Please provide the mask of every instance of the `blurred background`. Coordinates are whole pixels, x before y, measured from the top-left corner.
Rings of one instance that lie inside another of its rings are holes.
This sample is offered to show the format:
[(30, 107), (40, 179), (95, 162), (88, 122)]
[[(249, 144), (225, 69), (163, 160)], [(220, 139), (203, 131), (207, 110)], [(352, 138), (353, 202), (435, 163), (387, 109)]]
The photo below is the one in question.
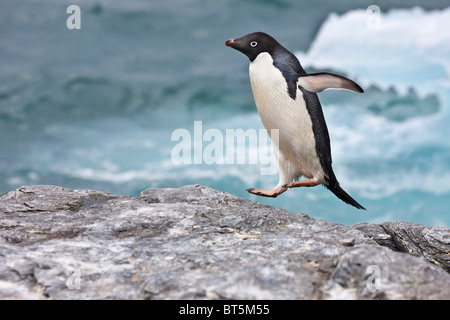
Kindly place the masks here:
[[(131, 1), (61, 0), (1, 0), (0, 12), (0, 194), (24, 185), (52, 184), (74, 189), (92, 189), (135, 196), (148, 187), (177, 187), (189, 184), (202, 184), (255, 201), (346, 224), (403, 220), (450, 228), (450, 80), (450, 1), (389, 0), (385, 1), (346, 0), (342, 1), (250, 0), (211, 1), (205, 0)], [(224, 41), (256, 31), (266, 31), (297, 55), (307, 72), (329, 71), (348, 76), (359, 83), (367, 92), (360, 94), (343, 91), (329, 91), (319, 94), (331, 136), (334, 170), (343, 187), (368, 210), (363, 212), (345, 204), (323, 187), (291, 190), (274, 200), (249, 195), (245, 190), (250, 187), (268, 189), (278, 184), (278, 175), (262, 176), (259, 164), (237, 165), (175, 165), (171, 159), (171, 150), (178, 143), (171, 141), (171, 133), (179, 127), (193, 131), (193, 120), (203, 120), (203, 129), (263, 128), (255, 108), (248, 77), (248, 59), (238, 52), (224, 46)], [(68, 30), (66, 8), (73, 3), (81, 8), (81, 30)], [(377, 4), (381, 10), (379, 29), (368, 27), (367, 6)]]

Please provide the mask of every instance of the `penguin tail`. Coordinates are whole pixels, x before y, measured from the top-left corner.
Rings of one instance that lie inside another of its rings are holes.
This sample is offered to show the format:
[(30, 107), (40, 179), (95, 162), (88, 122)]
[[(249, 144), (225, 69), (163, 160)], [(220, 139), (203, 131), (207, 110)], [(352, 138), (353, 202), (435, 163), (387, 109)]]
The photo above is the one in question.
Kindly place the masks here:
[(362, 205), (361, 205), (354, 199), (344, 190), (342, 188), (337, 180), (333, 175), (332, 179), (330, 179), (329, 183), (325, 186), (340, 199), (344, 202), (355, 207), (359, 209), (366, 210)]

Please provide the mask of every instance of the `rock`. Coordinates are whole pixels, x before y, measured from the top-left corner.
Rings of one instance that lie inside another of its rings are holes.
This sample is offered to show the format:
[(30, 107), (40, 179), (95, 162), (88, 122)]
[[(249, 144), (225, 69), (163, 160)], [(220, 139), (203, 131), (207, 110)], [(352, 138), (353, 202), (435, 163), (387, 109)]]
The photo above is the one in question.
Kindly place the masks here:
[(90, 190), (71, 190), (54, 186), (34, 186), (24, 187), (0, 196), (0, 299), (450, 299), (450, 288), (448, 230), (400, 222), (347, 226), (323, 220), (315, 220), (304, 214), (291, 213), (282, 209), (263, 205), (203, 186), (196, 185), (173, 189), (147, 189), (138, 197), (121, 196)]
[(418, 224), (399, 221), (394, 222), (384, 223), (381, 225), (393, 239), (397, 246), (402, 251), (407, 252), (415, 256), (424, 258), (429, 261), (438, 265), (450, 272), (450, 231), (444, 228), (438, 227), (429, 227)]
[(369, 223), (360, 223), (353, 226), (355, 228), (361, 231), (382, 246), (385, 246), (393, 250), (399, 251), (396, 243), (390, 234), (389, 235), (386, 231), (381, 225)]

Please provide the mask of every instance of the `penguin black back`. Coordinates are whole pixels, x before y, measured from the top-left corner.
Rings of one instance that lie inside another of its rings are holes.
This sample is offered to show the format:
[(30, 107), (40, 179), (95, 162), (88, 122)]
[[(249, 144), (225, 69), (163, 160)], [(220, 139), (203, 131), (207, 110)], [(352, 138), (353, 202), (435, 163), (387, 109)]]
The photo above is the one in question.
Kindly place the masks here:
[(303, 94), (308, 112), (311, 118), (316, 146), (316, 151), (325, 173), (325, 179), (327, 183), (323, 185), (336, 195), (340, 200), (357, 208), (365, 210), (366, 209), (341, 188), (332, 168), (331, 145), (329, 135), (322, 108), (317, 93), (310, 92), (301, 87), (299, 87)]

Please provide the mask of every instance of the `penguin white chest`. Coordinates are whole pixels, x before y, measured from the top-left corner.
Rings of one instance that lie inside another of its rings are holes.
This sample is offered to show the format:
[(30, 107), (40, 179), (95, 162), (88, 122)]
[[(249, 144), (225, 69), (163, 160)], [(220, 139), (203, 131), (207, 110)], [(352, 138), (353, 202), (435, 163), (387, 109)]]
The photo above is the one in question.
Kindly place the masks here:
[(264, 52), (259, 54), (255, 60), (250, 63), (249, 72), (251, 85), (257, 109), (263, 124), (270, 136), (272, 129), (278, 129), (279, 137), (279, 145), (276, 146), (276, 141), (273, 141), (275, 149), (277, 147), (281, 156), (285, 157), (296, 169), (297, 174), (293, 179), (303, 176), (310, 178), (314, 177), (319, 180), (323, 180), (323, 171), (318, 157), (316, 153), (315, 139), (312, 126), (312, 122), (304, 101), (302, 92), (297, 88), (296, 99), (292, 99), (288, 93), (286, 80), (280, 70), (273, 65), (273, 60), (269, 53)]

